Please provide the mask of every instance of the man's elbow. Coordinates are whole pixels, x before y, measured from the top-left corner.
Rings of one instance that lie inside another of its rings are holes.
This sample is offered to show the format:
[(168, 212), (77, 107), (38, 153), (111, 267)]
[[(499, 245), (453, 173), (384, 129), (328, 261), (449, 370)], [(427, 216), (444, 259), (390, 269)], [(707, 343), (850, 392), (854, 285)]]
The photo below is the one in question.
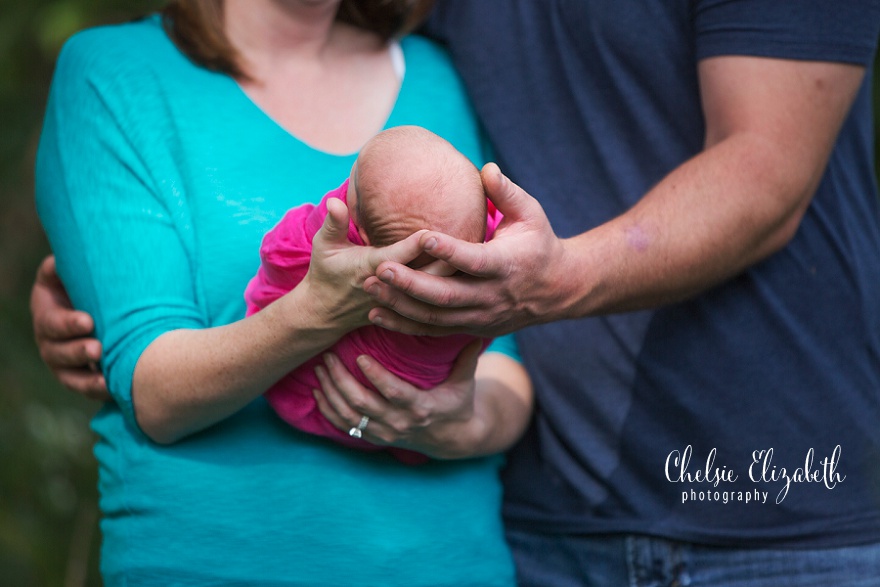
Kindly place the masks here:
[(813, 177), (802, 177), (793, 181), (790, 188), (789, 205), (782, 211), (773, 240), (775, 247), (773, 252), (780, 250), (789, 244), (796, 236), (818, 188), (821, 175)]

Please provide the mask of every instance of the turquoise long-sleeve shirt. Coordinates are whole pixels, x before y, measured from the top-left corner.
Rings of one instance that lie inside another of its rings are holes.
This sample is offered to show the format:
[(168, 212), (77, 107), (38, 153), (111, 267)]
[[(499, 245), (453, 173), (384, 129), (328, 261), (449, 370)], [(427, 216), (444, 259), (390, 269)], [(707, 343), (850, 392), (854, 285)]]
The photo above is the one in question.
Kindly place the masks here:
[[(90, 30), (74, 36), (63, 48), (54, 78), (37, 161), (37, 207), (74, 305), (93, 314), (104, 349), (102, 364), (114, 402), (106, 404), (92, 423), (98, 439), (103, 543), (101, 568), (107, 585), (282, 585), (325, 586), (512, 585), (514, 570), (501, 532), (499, 457), (407, 467), (384, 453), (366, 455), (299, 432), (280, 422), (261, 398), (221, 423), (170, 446), (155, 445), (137, 428), (131, 396), (132, 372), (143, 350), (161, 333), (180, 328), (199, 329), (227, 324), (244, 317), (243, 290), (258, 266), (260, 237), (292, 206), (314, 201), (348, 174), (355, 155), (333, 155), (311, 148), (281, 128), (254, 104), (231, 78), (196, 67), (171, 44), (157, 18)], [(426, 39), (410, 37), (401, 42), (407, 69), (388, 126), (419, 124), (444, 137), (479, 164), (482, 154), (481, 135), (461, 86), (444, 53)]]

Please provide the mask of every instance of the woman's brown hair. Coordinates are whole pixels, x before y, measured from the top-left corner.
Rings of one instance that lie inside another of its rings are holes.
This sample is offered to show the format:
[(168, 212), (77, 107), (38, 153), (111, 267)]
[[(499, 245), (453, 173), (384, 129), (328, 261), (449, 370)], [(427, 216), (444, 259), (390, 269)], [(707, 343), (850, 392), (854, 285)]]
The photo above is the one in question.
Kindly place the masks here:
[[(170, 37), (180, 49), (196, 63), (210, 70), (226, 73), (237, 78), (248, 78), (239, 62), (236, 50), (226, 36), (223, 24), (222, 0), (170, 0), (162, 10), (163, 24)], [(413, 30), (423, 21), (434, 4), (434, 0), (341, 0), (337, 20), (369, 30), (377, 34), (385, 41)]]

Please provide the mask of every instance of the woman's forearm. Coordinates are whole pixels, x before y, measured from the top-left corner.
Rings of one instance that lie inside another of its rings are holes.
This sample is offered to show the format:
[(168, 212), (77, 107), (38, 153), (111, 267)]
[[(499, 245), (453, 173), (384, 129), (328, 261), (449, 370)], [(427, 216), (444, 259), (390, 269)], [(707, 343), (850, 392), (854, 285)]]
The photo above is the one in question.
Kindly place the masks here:
[(464, 458), (499, 453), (511, 447), (523, 434), (531, 417), (534, 405), (533, 390), (531, 381), (523, 365), (503, 354), (490, 352), (480, 358), (475, 376), (474, 411), (473, 417), (459, 427), (451, 427), (445, 435), (447, 439), (432, 455), (439, 458)]
[(313, 302), (306, 287), (302, 285), (258, 313), (229, 325), (199, 330), (174, 330), (161, 335), (147, 347), (138, 361), (133, 375), (132, 398), (138, 424), (149, 437), (158, 443), (172, 443), (187, 435), (205, 428), (233, 414), (260, 395), (281, 377), (335, 342), (346, 330), (327, 318)]

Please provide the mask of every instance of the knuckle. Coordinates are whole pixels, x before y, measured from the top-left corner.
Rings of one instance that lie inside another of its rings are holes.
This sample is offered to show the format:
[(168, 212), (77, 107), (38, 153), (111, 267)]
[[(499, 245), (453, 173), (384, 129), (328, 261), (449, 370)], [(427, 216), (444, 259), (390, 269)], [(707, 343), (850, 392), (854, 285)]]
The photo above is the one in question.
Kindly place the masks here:
[(455, 301), (455, 295), (452, 289), (447, 287), (445, 287), (438, 292), (437, 303), (441, 306), (451, 306)]
[(404, 396), (404, 391), (400, 385), (396, 382), (392, 382), (384, 388), (384, 395), (389, 401), (397, 403), (401, 402)]
[[(365, 397), (361, 395), (351, 397), (350, 402), (351, 407), (357, 412), (362, 413), (367, 409), (367, 402)], [(360, 416), (355, 415), (358, 419), (359, 420)]]
[(71, 381), (70, 390), (81, 395), (88, 396), (93, 391), (91, 378), (81, 375), (78, 375), (71, 377)]
[[(440, 325), (442, 322), (442, 316), (443, 314), (441, 308), (431, 308), (427, 310), (424, 319), (424, 323), (432, 325)], [(449, 304), (448, 302), (441, 300), (440, 304), (444, 306)]]
[(412, 414), (414, 422), (417, 426), (422, 428), (426, 427), (430, 424), (431, 418), (431, 411), (423, 406), (419, 406), (414, 408)]
[(393, 293), (389, 287), (381, 287), (379, 301), (388, 308), (396, 312), (401, 309), (402, 303), (402, 297)]
[(58, 371), (55, 373), (57, 380), (61, 383), (63, 387), (72, 392), (79, 394), (84, 393), (80, 379), (75, 375), (68, 372)]
[(86, 341), (80, 341), (75, 348), (75, 355), (73, 358), (78, 361), (84, 363), (88, 363), (89, 361), (88, 345)]
[(397, 438), (403, 437), (408, 431), (409, 425), (405, 420), (401, 419), (395, 419), (387, 424), (388, 426), (394, 433)]

